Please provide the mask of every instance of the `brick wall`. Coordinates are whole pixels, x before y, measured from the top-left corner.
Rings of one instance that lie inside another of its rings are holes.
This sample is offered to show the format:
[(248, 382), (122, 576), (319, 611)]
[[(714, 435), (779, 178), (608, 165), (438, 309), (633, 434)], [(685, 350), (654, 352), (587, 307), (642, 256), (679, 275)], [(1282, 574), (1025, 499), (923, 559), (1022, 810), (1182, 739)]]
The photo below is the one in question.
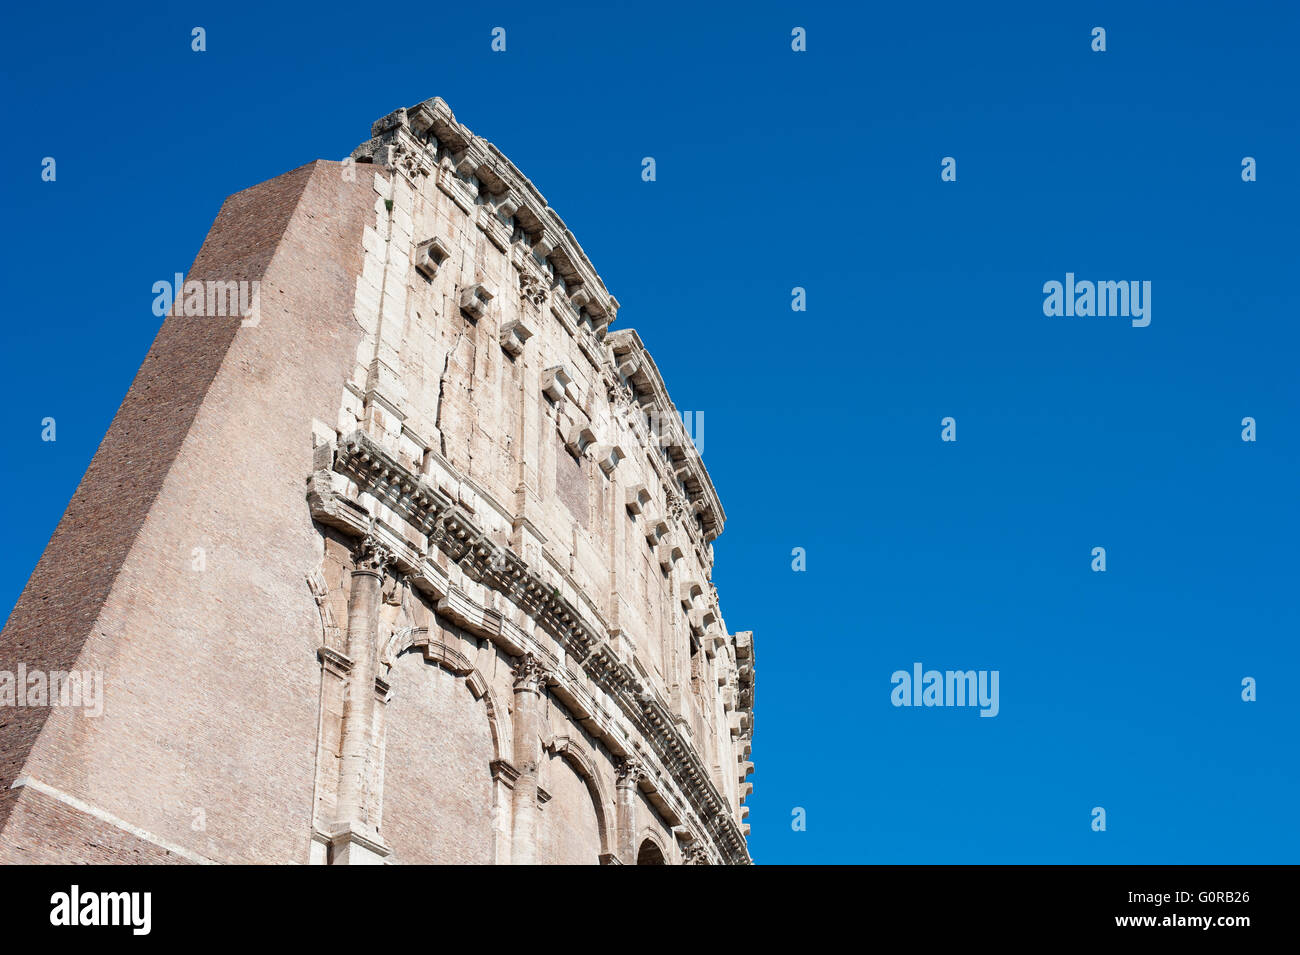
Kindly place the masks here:
[[(239, 318), (168, 318), (0, 638), (0, 668), (99, 669), (105, 672), (105, 712), (95, 720), (69, 709), (0, 709), (0, 788), (21, 772), (202, 855), (229, 861), (306, 862), (317, 722), (319, 619), (304, 578), (319, 563), (321, 542), (303, 502), (303, 480), (311, 468), (311, 420), (333, 420), (360, 334), (351, 314), (362, 227), (373, 214), (373, 174), (365, 169), (348, 183), (336, 163), (314, 162), (228, 199), (187, 277), (261, 280), (261, 320), (257, 327), (241, 327)], [(31, 852), (41, 827), (5, 823), (15, 804), (12, 794), (0, 804), (0, 845), (6, 853)], [(52, 855), (71, 862), (94, 852), (86, 835), (70, 827)], [(194, 548), (203, 548), (205, 570), (193, 570)], [(206, 829), (191, 829), (195, 808), (205, 815)]]
[(495, 757), (484, 703), (474, 699), (464, 680), (429, 662), (416, 650), (400, 657), (391, 674), (393, 696), (387, 707), (384, 765), (383, 822), (379, 832), (393, 850), (394, 861), (411, 864), (463, 864), (492, 862), (491, 795), (490, 762)]

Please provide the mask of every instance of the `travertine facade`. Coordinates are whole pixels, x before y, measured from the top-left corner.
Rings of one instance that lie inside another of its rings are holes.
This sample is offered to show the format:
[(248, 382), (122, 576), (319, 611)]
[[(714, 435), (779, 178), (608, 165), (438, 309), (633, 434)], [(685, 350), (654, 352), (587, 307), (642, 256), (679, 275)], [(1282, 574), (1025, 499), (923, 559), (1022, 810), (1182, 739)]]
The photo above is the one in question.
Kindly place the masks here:
[(712, 542), (723, 529), (723, 507), (653, 362), (635, 331), (609, 331), (618, 308), (571, 233), (520, 171), (434, 99), (383, 117), (349, 163), (316, 162), (228, 199), (187, 279), (259, 282), (256, 307), (241, 320), (174, 307), (0, 639), (0, 666), (104, 672), (106, 692), (102, 717), (60, 707), (0, 709), (0, 861), (126, 861), (495, 863), (744, 863), (755, 657), (751, 634), (726, 630), (711, 581)]

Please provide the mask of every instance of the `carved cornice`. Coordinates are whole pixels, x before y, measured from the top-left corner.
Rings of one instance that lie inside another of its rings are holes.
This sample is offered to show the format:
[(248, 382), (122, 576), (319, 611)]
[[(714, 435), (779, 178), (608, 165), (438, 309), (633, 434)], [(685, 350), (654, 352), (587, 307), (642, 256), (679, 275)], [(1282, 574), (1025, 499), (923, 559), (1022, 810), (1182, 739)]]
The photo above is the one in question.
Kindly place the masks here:
[[(611, 636), (603, 622), (590, 619), (512, 551), (495, 543), (458, 504), (418, 475), (411, 472), (363, 432), (355, 432), (339, 444), (331, 466), (429, 538), (430, 546), (444, 552), (466, 575), (503, 594), (560, 644), (567, 656), (580, 664), (591, 684), (603, 692), (648, 746), (692, 814), (726, 862), (744, 864), (750, 860), (741, 829), (694, 747), (686, 741), (667, 707), (608, 643)], [(516, 657), (531, 652), (525, 635), (503, 621), (500, 615), (476, 604), (444, 578), (436, 580), (428, 575), (439, 572), (396, 535), (383, 539), (396, 570), (406, 574), (415, 588), (434, 593), (438, 612), (464, 628), (491, 639)], [(308, 498), (313, 518), (355, 537), (380, 536), (365, 508), (332, 490), (329, 472), (317, 471), (308, 482)], [(598, 709), (586, 690), (569, 684), (563, 667), (551, 675), (556, 682), (551, 691), (581, 719), (590, 719)], [(617, 756), (622, 745), (615, 737), (605, 740)]]
[[(480, 183), (479, 196), (488, 203), (480, 208), (488, 211), (497, 224), (512, 219), (523, 234), (531, 254), (554, 270), (574, 307), (589, 320), (594, 334), (603, 338), (604, 329), (615, 320), (619, 304), (608, 291), (572, 233), (532, 183), (496, 147), (458, 122), (447, 103), (437, 96), (408, 108), (396, 110), (372, 124), (371, 139), (352, 152), (355, 158), (397, 168), (413, 180), (441, 167), (461, 181), (472, 179)], [(457, 185), (444, 179), (440, 172), (438, 180), (468, 212), (473, 206), (473, 193), (461, 196)], [(509, 230), (503, 228), (493, 241), (508, 246), (511, 240)], [(491, 236), (499, 227), (484, 219), (479, 223)]]
[(668, 451), (669, 461), (663, 462), (665, 483), (669, 498), (680, 495), (675, 486), (678, 481), (685, 487), (687, 507), (681, 513), (681, 524), (694, 533), (694, 521), (686, 518), (699, 514), (706, 540), (711, 541), (721, 534), (725, 523), (725, 513), (695, 443), (687, 433), (680, 414), (672, 401), (656, 365), (634, 329), (622, 329), (609, 334), (605, 342), (619, 375), (618, 387), (630, 387), (635, 404), (644, 412), (653, 412), (665, 433), (658, 435), (659, 443)]
[(396, 110), (372, 124), (372, 139), (352, 153), (354, 158), (367, 160), (397, 170), (408, 178), (414, 181), (430, 175), (435, 170), (435, 163), (425, 143), (413, 135), (406, 120), (406, 110)]

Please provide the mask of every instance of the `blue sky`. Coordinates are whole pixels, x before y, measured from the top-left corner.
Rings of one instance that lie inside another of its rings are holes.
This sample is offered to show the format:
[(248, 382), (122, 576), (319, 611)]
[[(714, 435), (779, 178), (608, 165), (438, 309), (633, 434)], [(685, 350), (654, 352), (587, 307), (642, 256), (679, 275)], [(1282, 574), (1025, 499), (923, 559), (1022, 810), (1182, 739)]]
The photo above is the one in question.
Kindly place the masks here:
[[(188, 268), (225, 196), (316, 158), (343, 158), (383, 113), (437, 95), (520, 166), (567, 221), (655, 357), (679, 408), (704, 413), (703, 453), (728, 515), (714, 572), (729, 627), (756, 631), (758, 670), (752, 850), (758, 862), (1294, 862), (1298, 859), (1297, 654), (1297, 248), (1296, 6), (1282, 3), (903, 4), (847, 10), (831, 4), (467, 4), (373, 7), (321, 3), (301, 16), (272, 5), (22, 5), (6, 11), (0, 45), (7, 68), (2, 253), (10, 306), (0, 334), (10, 397), (0, 468), (8, 489), (8, 545), (0, 551), (0, 612), (14, 603), (157, 331), (151, 284)], [(892, 707), (890, 675), (920, 660), (927, 668), (999, 670), (1000, 710)], [(1151, 324), (1043, 315), (1044, 282), (1078, 279), (1151, 281)], [(207, 29), (207, 52), (190, 51), (191, 27)], [(42, 157), (56, 157), (57, 182), (40, 181)], [(957, 419), (957, 442), (940, 441), (942, 417)], [(943, 156), (957, 159), (957, 181), (939, 180)], [(1257, 419), (1258, 441), (1241, 441), (1242, 417)], [(807, 289), (807, 312), (791, 311), (792, 287)], [(57, 442), (40, 441), (44, 417), (57, 418)], [(1090, 570), (1094, 546), (1107, 548), (1106, 573)], [(1107, 809), (1107, 831), (1091, 831), (1092, 807)], [(507, 29), (504, 54), (489, 49), (494, 26)], [(1244, 156), (1257, 159), (1258, 181), (1242, 182)], [(1090, 50), (1093, 27), (1107, 29), (1105, 53)], [(791, 51), (793, 27), (807, 29), (807, 51)], [(1241, 701), (1246, 676), (1258, 680), (1258, 701)], [(657, 181), (641, 181), (644, 156), (656, 158)], [(793, 548), (805, 548), (807, 570), (792, 571)]]

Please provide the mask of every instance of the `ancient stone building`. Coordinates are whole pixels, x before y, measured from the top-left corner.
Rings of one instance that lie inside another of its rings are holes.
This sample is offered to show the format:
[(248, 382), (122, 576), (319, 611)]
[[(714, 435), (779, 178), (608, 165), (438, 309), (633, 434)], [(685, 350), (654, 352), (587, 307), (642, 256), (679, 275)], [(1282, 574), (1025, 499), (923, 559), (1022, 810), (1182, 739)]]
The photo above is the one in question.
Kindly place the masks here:
[[(103, 674), (102, 714), (72, 705), (0, 705), (0, 861), (356, 863), (745, 863), (754, 669), (752, 634), (727, 630), (709, 577), (724, 512), (689, 432), (637, 332), (610, 330), (618, 308), (576, 240), (528, 179), (436, 98), (383, 117), (349, 162), (315, 162), (228, 198), (98, 452), (0, 637), (0, 672)], [(214, 307), (213, 290), (253, 289), (249, 308)]]

